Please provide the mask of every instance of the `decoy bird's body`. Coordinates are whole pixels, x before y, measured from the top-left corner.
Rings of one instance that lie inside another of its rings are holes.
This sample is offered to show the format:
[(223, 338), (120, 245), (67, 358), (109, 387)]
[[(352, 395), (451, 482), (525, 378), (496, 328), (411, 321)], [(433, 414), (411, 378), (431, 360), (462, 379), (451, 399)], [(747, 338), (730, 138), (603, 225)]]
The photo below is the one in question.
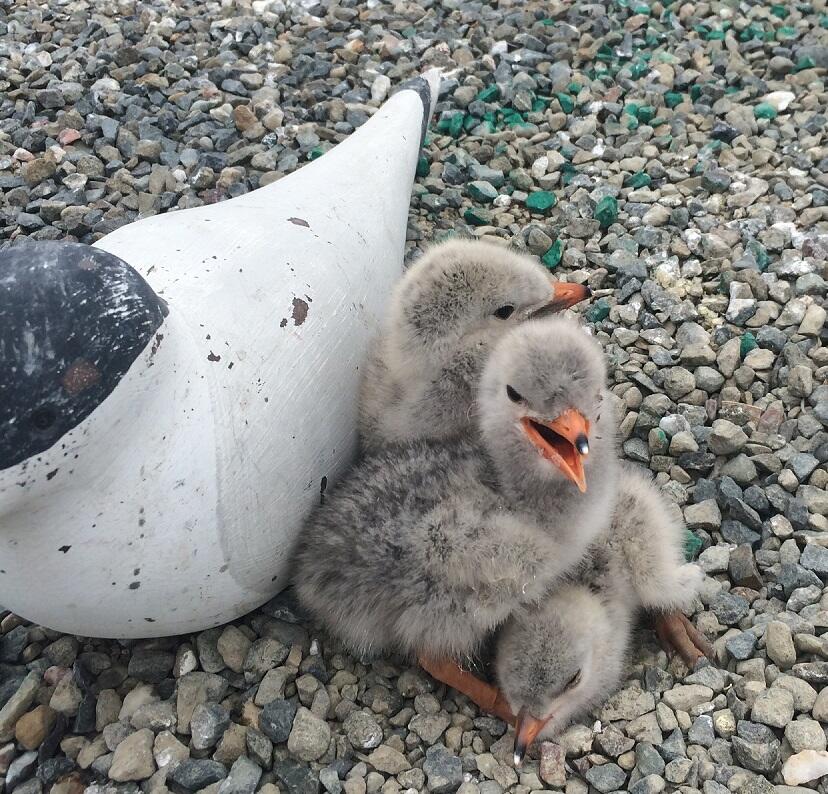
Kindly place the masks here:
[(480, 439), (468, 438), (449, 442), (419, 441), (387, 448), (363, 460), (315, 512), (302, 534), (295, 562), (295, 585), (302, 605), (332, 633), (356, 651), (397, 652), (431, 658), (459, 658), (469, 653), (519, 605), (537, 603), (555, 580), (578, 562), (593, 539), (607, 527), (613, 506), (616, 461), (611, 416), (599, 417), (606, 375), (600, 349), (580, 327), (560, 318), (524, 323), (507, 334), (495, 348), (484, 369), (478, 392)]
[(664, 610), (687, 609), (697, 594), (704, 574), (697, 565), (682, 561), (682, 525), (668, 501), (663, 497), (645, 473), (630, 465), (619, 470), (617, 501), (610, 526), (599, 536), (565, 582), (553, 588), (540, 606), (521, 609), (506, 624), (497, 637), (495, 671), (500, 690), (513, 713), (517, 715), (515, 757), (518, 762), (536, 736), (552, 736), (566, 726), (570, 720), (604, 700), (617, 687), (623, 675), (633, 619), (639, 607)]
[(531, 317), (562, 310), (591, 294), (585, 286), (551, 281), (547, 272), (535, 258), (491, 243), (469, 240), (453, 240), (432, 247), (410, 267), (395, 288), (383, 334), (375, 342), (366, 364), (362, 383), (360, 413), (361, 444), (366, 451), (376, 450), (384, 444), (423, 438), (448, 438), (473, 427), (472, 405), (485, 359), (496, 342), (510, 329)]

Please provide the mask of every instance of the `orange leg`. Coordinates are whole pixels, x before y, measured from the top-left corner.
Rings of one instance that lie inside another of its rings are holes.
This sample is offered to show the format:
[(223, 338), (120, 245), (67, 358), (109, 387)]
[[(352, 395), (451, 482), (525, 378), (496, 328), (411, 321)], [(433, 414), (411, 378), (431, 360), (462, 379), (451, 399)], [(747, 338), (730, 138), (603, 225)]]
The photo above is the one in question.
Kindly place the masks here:
[(667, 651), (673, 650), (678, 652), (690, 669), (694, 669), (698, 661), (704, 657), (713, 660), (713, 648), (703, 635), (684, 614), (678, 611), (674, 611), (657, 616), (655, 622), (656, 633), (663, 648)]
[(516, 719), (500, 691), (495, 687), (463, 669), (455, 662), (448, 660), (437, 661), (423, 657), (419, 657), (419, 665), (435, 679), (444, 683), (465, 695), (483, 710), (503, 720), (509, 724), (514, 725)]

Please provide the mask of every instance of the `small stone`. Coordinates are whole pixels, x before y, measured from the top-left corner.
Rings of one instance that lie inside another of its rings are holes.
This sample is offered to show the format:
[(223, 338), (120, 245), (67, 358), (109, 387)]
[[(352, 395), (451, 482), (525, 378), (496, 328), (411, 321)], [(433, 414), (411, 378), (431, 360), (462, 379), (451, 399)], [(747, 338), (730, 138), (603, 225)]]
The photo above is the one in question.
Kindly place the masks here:
[(768, 657), (781, 668), (790, 668), (796, 661), (796, 652), (793, 641), (791, 629), (788, 625), (779, 621), (772, 621), (766, 626), (765, 641)]
[(170, 770), (167, 776), (168, 780), (190, 791), (197, 791), (224, 779), (227, 775), (227, 770), (221, 763), (208, 759), (187, 759), (182, 761)]
[(719, 419), (713, 422), (712, 432), (708, 440), (708, 447), (710, 451), (717, 455), (731, 455), (741, 451), (744, 447), (747, 441), (747, 436), (741, 428), (728, 420)]
[(354, 711), (348, 716), (343, 725), (347, 737), (353, 747), (362, 750), (374, 749), (383, 741), (383, 730), (370, 713), (362, 711)]
[(689, 505), (684, 508), (684, 517), (689, 529), (699, 529), (707, 531), (718, 529), (721, 523), (721, 513), (718, 505), (715, 499), (708, 499), (696, 504)]
[(247, 757), (241, 756), (233, 764), (228, 775), (221, 783), (218, 790), (218, 794), (253, 794), (262, 775), (262, 769)]
[(610, 792), (620, 790), (626, 781), (626, 774), (622, 768), (614, 763), (608, 763), (590, 767), (586, 774), (587, 781), (599, 791), (603, 794), (607, 794)]
[(799, 564), (807, 570), (812, 571), (820, 577), (824, 579), (828, 578), (828, 548), (823, 547), (813, 543), (808, 543), (800, 556)]
[(263, 708), (259, 717), (259, 728), (275, 745), (287, 742), (297, 710), (297, 706), (286, 700), (278, 699), (270, 702)]
[(751, 713), (751, 719), (756, 722), (773, 727), (784, 728), (793, 717), (794, 713), (793, 697), (790, 692), (779, 687), (772, 687), (759, 694), (754, 703)]
[(550, 742), (542, 742), (540, 746), (540, 764), (539, 773), (542, 780), (549, 785), (558, 788), (563, 788), (566, 784), (565, 752), (560, 745)]
[(155, 764), (153, 754), (153, 747), (154, 735), (150, 729), (142, 729), (128, 736), (116, 746), (109, 773), (110, 779), (120, 782), (145, 780), (155, 772)]
[(716, 596), (711, 603), (711, 608), (720, 622), (726, 625), (734, 625), (740, 621), (747, 613), (750, 607), (749, 602), (744, 597), (728, 592), (723, 591)]
[(679, 685), (664, 693), (663, 698), (666, 703), (675, 710), (679, 710), (689, 712), (693, 707), (712, 700), (713, 696), (713, 690), (707, 686), (699, 685)]
[(246, 658), (252, 644), (251, 640), (237, 628), (231, 625), (226, 627), (217, 640), (217, 649), (227, 667), (237, 673), (242, 672)]
[(704, 714), (697, 717), (694, 721), (688, 733), (688, 739), (691, 743), (700, 745), (709, 748), (715, 740), (715, 736), (713, 719), (710, 715)]
[(175, 659), (173, 654), (161, 651), (147, 650), (134, 652), (130, 659), (128, 670), (129, 676), (148, 683), (159, 683), (170, 675)]
[(751, 632), (742, 632), (727, 639), (725, 645), (726, 649), (731, 656), (738, 660), (750, 659), (757, 644), (757, 638), (755, 634)]
[(55, 723), (57, 715), (52, 709), (44, 705), (40, 705), (20, 718), (17, 722), (15, 728), (15, 739), (27, 750), (35, 750), (40, 746)]
[(218, 703), (205, 703), (196, 707), (192, 716), (190, 726), (192, 746), (197, 750), (205, 750), (215, 746), (230, 723), (230, 716), (226, 709)]
[(821, 724), (813, 719), (799, 719), (790, 722), (785, 728), (785, 737), (795, 753), (804, 750), (826, 750), (826, 734)]
[(762, 585), (761, 577), (756, 566), (752, 548), (747, 544), (742, 544), (730, 553), (729, 564), (730, 581), (736, 586), (760, 589)]
[(326, 721), (318, 717), (305, 707), (298, 707), (287, 743), (288, 751), (302, 761), (314, 761), (320, 758), (325, 752), (330, 744), (331, 734), (330, 728)]
[(169, 731), (162, 731), (155, 738), (153, 746), (153, 756), (159, 769), (171, 765), (175, 765), (188, 758), (190, 753), (189, 748), (182, 743)]
[(427, 777), (429, 791), (435, 794), (445, 794), (456, 791), (463, 781), (463, 766), (460, 758), (449, 752), (445, 746), (438, 744), (428, 747), (423, 765), (423, 771)]
[(785, 782), (788, 786), (796, 786), (816, 780), (828, 774), (828, 751), (805, 750), (789, 757), (782, 768), (782, 775)]
[(50, 700), (49, 705), (53, 710), (66, 716), (71, 717), (76, 715), (83, 696), (80, 690), (73, 680), (71, 675), (66, 675), (57, 684)]
[(395, 775), (407, 770), (412, 766), (403, 754), (387, 745), (382, 744), (373, 751), (365, 760), (378, 771), (388, 774)]
[(424, 714), (418, 714), (413, 717), (409, 723), (409, 729), (413, 731), (428, 745), (435, 744), (451, 723), (450, 718), (445, 714), (438, 714), (434, 715)]

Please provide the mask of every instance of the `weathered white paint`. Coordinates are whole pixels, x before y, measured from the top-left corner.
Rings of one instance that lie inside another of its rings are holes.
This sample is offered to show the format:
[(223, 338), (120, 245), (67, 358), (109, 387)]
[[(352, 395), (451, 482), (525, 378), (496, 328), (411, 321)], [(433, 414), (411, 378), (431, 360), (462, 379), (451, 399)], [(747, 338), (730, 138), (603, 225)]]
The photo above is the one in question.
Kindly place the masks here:
[[(410, 190), (419, 150), (423, 104), (415, 91), (402, 91), (390, 99), (369, 122), (329, 153), (281, 181), (227, 202), (141, 220), (104, 237), (97, 245), (131, 263), (169, 304), (170, 313), (154, 340), (103, 404), (51, 449), (29, 461), (25, 479), (19, 465), (0, 474), (0, 603), (29, 619), (62, 631), (90, 636), (147, 637), (189, 632), (229, 621), (264, 602), (288, 582), (287, 557), (304, 518), (318, 500), (323, 476), (332, 484), (352, 459), (356, 441), (356, 406), (360, 365), (402, 264)], [(438, 75), (429, 73), (433, 100), (437, 97)], [(32, 474), (60, 469), (52, 479)]]

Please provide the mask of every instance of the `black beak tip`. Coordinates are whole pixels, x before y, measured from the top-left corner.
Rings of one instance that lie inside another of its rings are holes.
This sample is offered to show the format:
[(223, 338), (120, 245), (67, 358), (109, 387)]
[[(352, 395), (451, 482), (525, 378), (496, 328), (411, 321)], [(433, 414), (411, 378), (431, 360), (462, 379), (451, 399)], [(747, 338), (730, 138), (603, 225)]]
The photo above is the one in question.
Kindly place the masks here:
[(521, 767), (524, 759), (525, 753), (525, 748), (515, 748), (513, 757), (514, 765), (517, 769)]
[(588, 440), (585, 435), (581, 434), (576, 439), (575, 445), (578, 452), (582, 455), (587, 455), (589, 451)]

